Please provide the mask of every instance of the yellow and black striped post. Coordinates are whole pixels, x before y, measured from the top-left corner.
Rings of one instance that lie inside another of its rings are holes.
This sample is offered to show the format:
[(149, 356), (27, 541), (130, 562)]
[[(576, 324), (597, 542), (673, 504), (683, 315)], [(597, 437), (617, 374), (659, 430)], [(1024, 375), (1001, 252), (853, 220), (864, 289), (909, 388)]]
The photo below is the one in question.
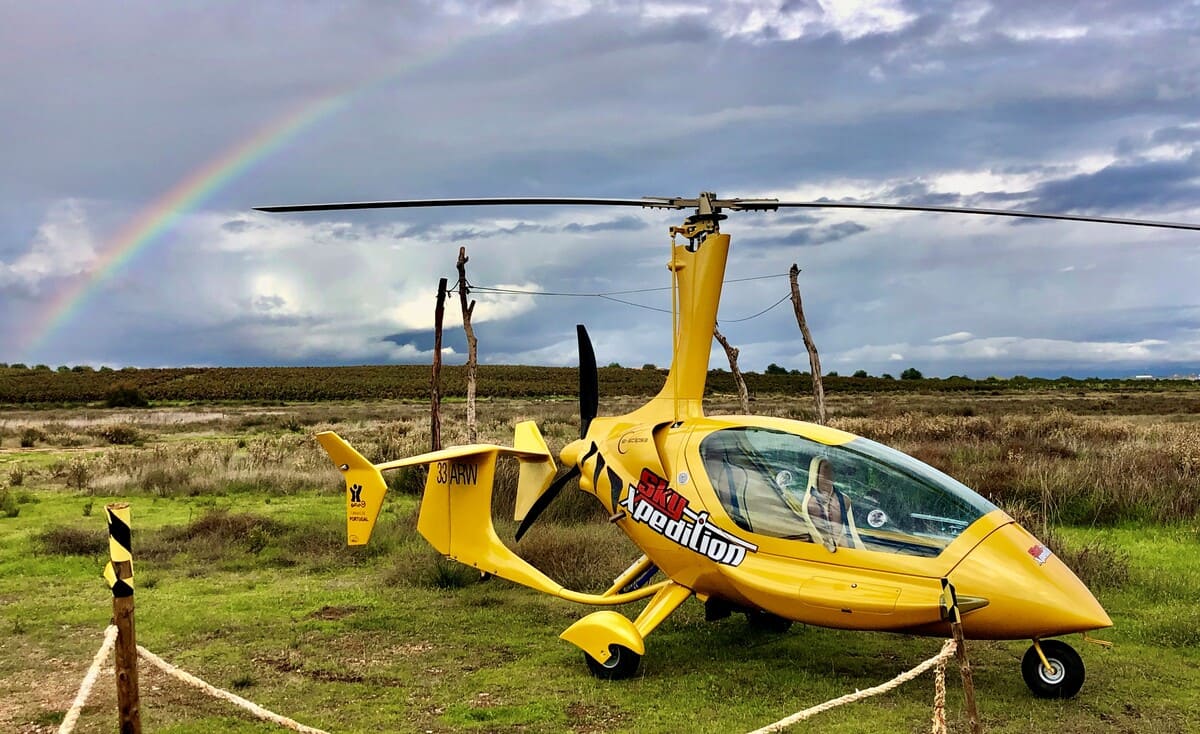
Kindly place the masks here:
[(115, 651), (115, 665), (119, 720), (119, 733), (124, 734), (141, 734), (141, 727), (138, 688), (137, 655), (134, 621), (134, 594), (131, 542), (130, 506), (126, 503), (114, 503), (106, 506), (109, 536), (110, 562), (105, 566), (104, 575), (113, 592), (113, 623), (118, 629)]

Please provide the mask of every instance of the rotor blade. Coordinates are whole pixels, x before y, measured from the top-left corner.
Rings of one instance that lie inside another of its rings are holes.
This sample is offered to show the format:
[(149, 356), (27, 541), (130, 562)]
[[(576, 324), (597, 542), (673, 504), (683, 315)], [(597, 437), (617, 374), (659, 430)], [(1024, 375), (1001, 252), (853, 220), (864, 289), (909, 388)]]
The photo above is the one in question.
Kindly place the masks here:
[(1200, 224), (1193, 224), (1083, 215), (1042, 213), (1011, 210), (955, 207), (832, 201), (791, 202), (762, 200), (732, 200), (728, 207), (735, 210), (758, 211), (769, 211), (781, 208), (822, 208), (929, 212), (999, 216), (1023, 218), (1087, 222), (1200, 231)]
[(568, 205), (627, 206), (650, 208), (681, 209), (695, 207), (695, 199), (639, 199), (571, 197), (486, 197), (480, 198), (423, 199), (384, 201), (265, 206), (255, 207), (256, 210), (268, 212), (301, 212), (368, 209), (477, 206)]
[(580, 428), (580, 438), (586, 437), (591, 421), (596, 417), (598, 410), (598, 377), (596, 359), (590, 339), (584, 325), (578, 324), (577, 333), (579, 356), (579, 399), (581, 423)]
[(519, 541), (540, 515), (549, 505), (566, 484), (573, 478), (579, 477), (581, 472), (578, 466), (574, 466), (568, 472), (557, 479), (538, 499), (531, 507), (515, 533), (515, 541)]

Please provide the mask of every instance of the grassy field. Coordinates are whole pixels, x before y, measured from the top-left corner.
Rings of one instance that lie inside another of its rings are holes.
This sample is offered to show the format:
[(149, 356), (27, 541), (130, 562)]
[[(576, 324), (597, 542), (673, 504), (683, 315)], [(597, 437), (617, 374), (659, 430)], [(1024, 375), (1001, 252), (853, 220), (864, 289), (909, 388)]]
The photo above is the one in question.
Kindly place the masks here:
[[(341, 480), (310, 436), (332, 427), (378, 461), (427, 449), (425, 404), (382, 401), (260, 406), (181, 407), (135, 411), (91, 408), (0, 411), (0, 731), (53, 732), (69, 704), (108, 623), (111, 596), (99, 576), (106, 554), (103, 505), (116, 500), (132, 502), (139, 642), (185, 670), (304, 723), (334, 731), (746, 731), (843, 693), (881, 683), (936, 652), (938, 640), (797, 626), (784, 636), (756, 633), (739, 616), (709, 624), (700, 605), (690, 601), (650, 637), (641, 674), (633, 680), (606, 684), (589, 676), (576, 649), (556, 636), (588, 610), (494, 579), (485, 582), (430, 551), (414, 530), (419, 475), (397, 475), (375, 538), (367, 548), (345, 548)], [(1200, 731), (1200, 461), (1195, 394), (1078, 392), (1056, 395), (1004, 391), (998, 394), (834, 395), (835, 425), (890, 443), (954, 474), (1020, 516), (1087, 579), (1114, 619), (1109, 651), (1074, 640), (1089, 668), (1081, 696), (1065, 703), (1032, 699), (1019, 676), (1023, 642), (974, 643), (970, 648), (985, 729), (998, 732)], [(567, 585), (596, 590), (639, 554), (579, 493), (570, 491), (518, 547), (522, 554)], [(142, 667), (143, 718), (147, 731), (264, 732), (275, 728)], [(933, 691), (928, 675), (892, 693), (822, 715), (811, 727), (832, 732), (927, 731)], [(577, 432), (573, 401), (496, 400), (480, 406), (483, 438), (507, 443), (514, 422), (537, 418), (555, 450)], [(116, 713), (110, 673), (102, 677), (77, 731), (111, 731)], [(805, 418), (808, 400), (782, 397), (756, 400), (755, 412)], [(962, 730), (960, 685), (951, 670), (948, 698), (952, 727)], [(499, 492), (510, 503), (515, 470), (501, 472)], [(606, 401), (602, 409), (628, 408), (630, 398)], [(463, 439), (448, 420), (446, 442)], [(512, 522), (498, 521), (502, 537), (511, 538)]]

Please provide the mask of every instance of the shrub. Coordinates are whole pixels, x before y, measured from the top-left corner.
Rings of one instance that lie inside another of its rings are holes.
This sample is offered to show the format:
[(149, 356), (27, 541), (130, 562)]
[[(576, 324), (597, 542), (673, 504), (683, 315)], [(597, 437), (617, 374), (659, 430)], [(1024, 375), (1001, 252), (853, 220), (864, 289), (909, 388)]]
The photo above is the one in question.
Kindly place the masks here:
[(36, 540), (46, 553), (61, 555), (80, 555), (89, 556), (98, 555), (107, 551), (108, 547), (107, 531), (87, 529), (71, 526), (64, 526), (50, 529), (36, 536)]
[(114, 445), (131, 445), (136, 443), (142, 439), (142, 435), (134, 425), (117, 423), (101, 426), (93, 431), (94, 435)]
[(22, 486), (26, 475), (26, 471), (24, 465), (16, 465), (9, 470), (9, 485), (13, 487)]
[(594, 524), (570, 526), (540, 524), (534, 526), (516, 548), (520, 556), (550, 577), (570, 589), (585, 591), (603, 591), (627, 566), (638, 551), (608, 524)]
[(441, 590), (445, 590), (461, 588), (479, 581), (481, 576), (478, 570), (448, 559), (439, 555), (431, 565), (424, 571), (419, 580), (420, 585)]
[(22, 432), (20, 436), (20, 446), (23, 448), (29, 448), (34, 447), (40, 441), (45, 441), (46, 437), (45, 432), (33, 427), (27, 427)]
[(169, 468), (155, 467), (145, 470), (139, 481), (141, 488), (145, 491), (154, 493), (161, 497), (186, 495), (191, 485), (191, 476), (185, 468)]
[(107, 407), (114, 408), (128, 407), (139, 408), (148, 407), (149, 403), (138, 388), (134, 385), (127, 383), (121, 383), (108, 390), (105, 395), (105, 403)]
[(20, 510), (16, 496), (11, 492), (6, 489), (0, 491), (0, 516), (4, 517), (13, 518), (18, 517)]
[(67, 487), (81, 491), (89, 490), (93, 476), (92, 469), (90, 461), (80, 458), (75, 458), (68, 463), (65, 469), (65, 478)]

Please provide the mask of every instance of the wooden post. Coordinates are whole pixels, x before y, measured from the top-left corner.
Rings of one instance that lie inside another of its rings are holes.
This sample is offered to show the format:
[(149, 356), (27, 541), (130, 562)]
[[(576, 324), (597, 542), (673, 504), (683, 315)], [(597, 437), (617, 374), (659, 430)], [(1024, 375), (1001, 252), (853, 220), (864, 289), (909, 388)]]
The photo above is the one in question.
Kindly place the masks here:
[(477, 439), (476, 403), (477, 342), (471, 323), (471, 318), (475, 304), (473, 300), (468, 303), (469, 286), (466, 277), (465, 266), (469, 259), (465, 253), (465, 247), (460, 246), (457, 268), (459, 275), (457, 288), (462, 312), (463, 325), (468, 347), (466, 410), (467, 438), (468, 443), (474, 443)]
[(962, 631), (961, 616), (954, 587), (947, 579), (943, 577), (942, 582), (944, 596), (949, 608), (949, 617), (952, 634), (956, 644), (956, 658), (959, 664), (964, 691), (965, 705), (971, 734), (982, 734), (982, 728), (978, 713), (973, 682), (973, 676)]
[(802, 304), (798, 283), (799, 266), (794, 263), (791, 267), (789, 273), (792, 301), (796, 318), (809, 356), (814, 396), (818, 417), (818, 423), (823, 425), (827, 423), (827, 418), (820, 362), (818, 352), (809, 330), (803, 313)]
[(442, 277), (439, 281), (435, 312), (435, 336), (431, 383), (431, 451), (439, 451), (442, 447), (440, 409), (440, 374), (442, 358), (442, 338), (444, 314), (448, 280)]
[(735, 383), (737, 388), (743, 414), (750, 414), (748, 389), (737, 362), (740, 351), (732, 346), (715, 325), (714, 327), (714, 336), (723, 348), (726, 354)]
[(106, 566), (104, 575), (113, 592), (113, 623), (118, 629), (115, 648), (115, 666), (120, 734), (141, 734), (137, 663), (137, 655), (134, 621), (133, 575), (131, 547), (130, 510), (127, 502), (106, 505), (109, 535), (110, 563)]

